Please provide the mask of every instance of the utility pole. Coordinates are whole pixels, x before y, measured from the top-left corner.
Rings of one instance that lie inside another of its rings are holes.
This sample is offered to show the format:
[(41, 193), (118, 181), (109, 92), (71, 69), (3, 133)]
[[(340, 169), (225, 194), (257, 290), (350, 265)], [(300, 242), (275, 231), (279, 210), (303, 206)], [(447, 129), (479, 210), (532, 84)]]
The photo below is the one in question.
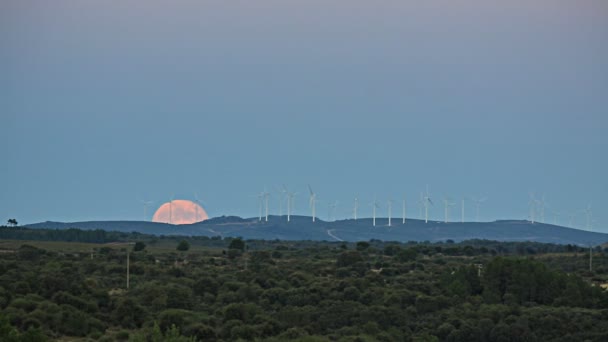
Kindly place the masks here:
[(592, 264), (593, 258), (592, 260), (593, 251), (593, 247), (590, 243), (589, 263), (589, 271), (592, 272)]
[(130, 283), (130, 252), (128, 246), (127, 248), (127, 289), (129, 289)]

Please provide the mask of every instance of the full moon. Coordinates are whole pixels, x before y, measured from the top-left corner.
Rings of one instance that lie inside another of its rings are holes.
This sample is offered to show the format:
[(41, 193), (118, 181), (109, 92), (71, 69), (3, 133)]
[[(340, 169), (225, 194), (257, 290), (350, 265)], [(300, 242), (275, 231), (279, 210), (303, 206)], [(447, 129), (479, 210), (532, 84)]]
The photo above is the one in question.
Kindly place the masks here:
[(177, 224), (190, 224), (206, 220), (208, 219), (208, 215), (204, 209), (198, 204), (188, 200), (172, 200), (174, 201), (162, 204), (155, 213), (152, 220), (154, 222)]

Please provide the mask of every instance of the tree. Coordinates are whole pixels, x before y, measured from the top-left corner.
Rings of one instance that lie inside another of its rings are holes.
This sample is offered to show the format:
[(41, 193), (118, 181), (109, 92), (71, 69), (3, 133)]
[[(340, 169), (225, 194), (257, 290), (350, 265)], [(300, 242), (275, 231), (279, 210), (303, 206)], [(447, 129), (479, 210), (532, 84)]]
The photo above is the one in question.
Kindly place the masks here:
[(241, 238), (238, 238), (234, 239), (230, 242), (229, 249), (238, 249), (242, 251), (244, 251), (245, 247), (245, 243)]
[(136, 242), (133, 248), (133, 251), (140, 251), (144, 250), (146, 246), (144, 242), (139, 241), (137, 242)]
[(18, 221), (16, 219), (12, 218), (10, 220), (9, 218), (7, 222), (8, 226), (13, 226), (13, 227), (18, 225)]
[(185, 251), (189, 250), (190, 246), (190, 244), (185, 240), (181, 240), (183, 241), (180, 241), (176, 249), (179, 251)]

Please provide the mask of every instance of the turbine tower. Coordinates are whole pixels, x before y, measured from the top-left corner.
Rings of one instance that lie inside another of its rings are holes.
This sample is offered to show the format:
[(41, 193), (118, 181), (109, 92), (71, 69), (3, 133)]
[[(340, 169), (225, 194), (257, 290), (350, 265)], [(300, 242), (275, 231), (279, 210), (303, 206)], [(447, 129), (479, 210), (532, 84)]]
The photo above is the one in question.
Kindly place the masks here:
[(425, 211), (425, 223), (428, 223), (428, 212), (429, 204), (432, 205), (433, 205), (433, 203), (430, 197), (430, 195), (428, 189), (428, 184), (427, 186), (426, 193), (424, 197), (423, 198), (423, 203)]
[(335, 202), (330, 202), (328, 205), (328, 221), (335, 221), (335, 210), (338, 204), (338, 201), (333, 201)]
[(592, 216), (591, 203), (588, 204), (588, 205), (583, 211), (585, 215), (586, 219), (586, 228), (587, 230), (591, 230), (592, 220)]
[(480, 210), (480, 205), (486, 201), (488, 199), (485, 197), (481, 197), (483, 198), (473, 198), (474, 203), (475, 201), (476, 209), (476, 222), (480, 222), (480, 214), (479, 216)]
[(143, 221), (147, 221), (147, 210), (149, 206), (149, 205), (153, 203), (153, 201), (147, 201), (141, 200), (141, 202), (143, 205)]
[(279, 216), (282, 216), (283, 214), (283, 205), (284, 199), (287, 193), (287, 191), (283, 185), (283, 188), (279, 188), (278, 187), (277, 192), (279, 195), (278, 199), (279, 203)]
[(199, 222), (199, 206), (202, 206), (199, 198), (197, 193), (194, 194), (195, 199), (195, 203), (197, 204), (195, 207), (195, 222)]
[(536, 206), (537, 200), (536, 200), (533, 192), (530, 192), (529, 195), (530, 199), (528, 205), (529, 203), (529, 217), (532, 224), (536, 223), (535, 222)]
[(391, 224), (391, 221), (392, 205), (393, 202), (392, 199), (388, 199), (387, 203), (388, 215), (388, 225), (390, 228)]
[(265, 203), (265, 221), (268, 222), (269, 206), (269, 201), (270, 193), (266, 191), (266, 188), (263, 193), (263, 195)]
[(561, 212), (556, 210), (553, 210), (552, 212), (554, 216), (553, 224), (556, 225), (558, 225), (558, 219), (561, 214)]
[(545, 207), (546, 203), (545, 200), (545, 196), (544, 193), (540, 200), (538, 200), (538, 202), (540, 205), (540, 218), (539, 222), (544, 223), (545, 223)]
[(287, 200), (287, 221), (290, 222), (290, 218), (293, 205), (294, 198), (297, 193), (289, 192), (286, 186), (284, 184), (283, 187), (285, 194), (286, 192)]
[(259, 216), (258, 221), (261, 222), (262, 220), (263, 211), (264, 201), (264, 192), (263, 191), (258, 194), (258, 195), (254, 196), (258, 198), (259, 214)]
[(170, 203), (169, 219), (169, 224), (172, 224), (172, 203), (174, 196), (175, 195), (171, 195), (169, 205)]
[(424, 196), (422, 192), (420, 192), (420, 196), (418, 201), (417, 202), (419, 210), (419, 216), (418, 216), (420, 220), (422, 220), (424, 215), (423, 216), (424, 206)]
[(402, 224), (405, 224), (406, 218), (406, 200), (404, 197), (402, 205)]
[(376, 224), (376, 209), (379, 208), (378, 202), (377, 201), (374, 196), (374, 201), (370, 204), (372, 205), (373, 219), (373, 225), (375, 228)]
[(308, 185), (309, 190), (310, 194), (309, 201), (309, 205), (312, 211), (312, 222), (315, 222), (316, 210), (316, 193), (314, 193), (310, 185)]
[(461, 201), (461, 223), (464, 223), (465, 221), (465, 197), (463, 197)]
[(357, 214), (359, 205), (358, 200), (358, 196), (355, 196), (354, 200), (353, 215), (354, 220), (357, 220)]
[(445, 218), (444, 223), (448, 223), (449, 221), (449, 209), (450, 207), (455, 205), (455, 203), (451, 201), (452, 200), (448, 197), (444, 197), (443, 200), (444, 204)]

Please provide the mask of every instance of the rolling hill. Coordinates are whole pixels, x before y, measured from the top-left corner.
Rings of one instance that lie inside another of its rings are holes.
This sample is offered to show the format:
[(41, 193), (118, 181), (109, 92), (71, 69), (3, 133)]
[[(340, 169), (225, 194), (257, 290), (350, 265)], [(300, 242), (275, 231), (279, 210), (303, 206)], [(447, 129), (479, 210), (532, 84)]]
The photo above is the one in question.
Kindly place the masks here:
[(59, 229), (76, 228), (88, 230), (93, 229), (101, 229), (111, 231), (136, 232), (159, 235), (178, 235), (240, 237), (247, 239), (290, 240), (366, 241), (372, 239), (388, 241), (443, 241), (448, 240), (459, 241), (471, 239), (484, 239), (502, 241), (529, 241), (564, 244), (589, 245), (598, 245), (608, 242), (608, 234), (581, 230), (554, 225), (518, 220), (505, 220), (490, 222), (445, 223), (437, 221), (423, 221), (409, 218), (404, 225), (398, 220), (393, 220), (392, 227), (388, 227), (386, 218), (376, 218), (377, 225), (373, 227), (371, 218), (355, 220), (350, 219), (328, 222), (317, 219), (314, 224), (309, 216), (292, 216), (288, 223), (285, 216), (269, 216), (268, 222), (260, 222), (255, 218), (245, 219), (233, 216), (222, 216), (194, 224), (180, 225), (139, 221), (95, 221), (66, 223), (58, 222), (44, 222), (26, 225), (30, 228), (42, 228)]

